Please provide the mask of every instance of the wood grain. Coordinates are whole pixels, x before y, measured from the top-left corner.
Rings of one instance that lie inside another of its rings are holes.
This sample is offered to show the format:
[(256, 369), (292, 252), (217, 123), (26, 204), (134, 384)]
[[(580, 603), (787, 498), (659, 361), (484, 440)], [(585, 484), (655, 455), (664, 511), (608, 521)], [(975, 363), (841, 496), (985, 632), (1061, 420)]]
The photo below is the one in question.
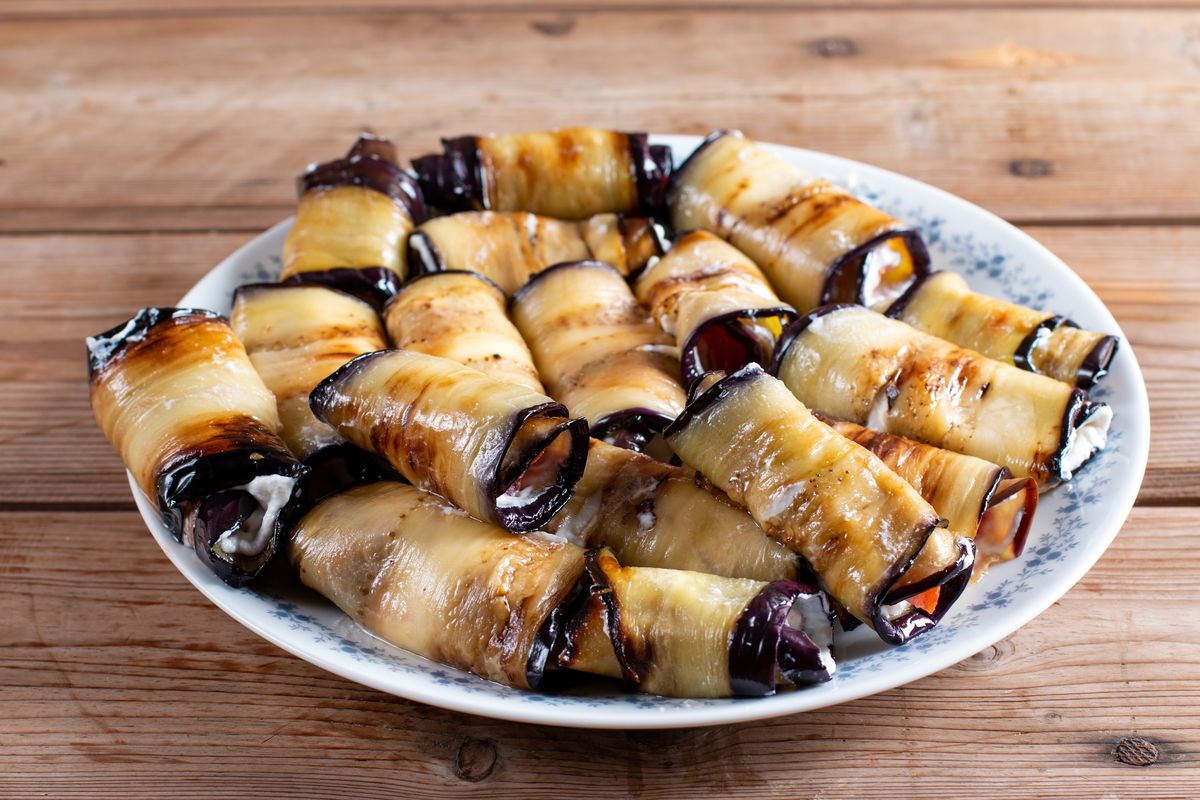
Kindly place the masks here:
[[(176, 574), (133, 513), (0, 514), (0, 681), (0, 796), (44, 794), (58, 798), (104, 796), (136, 786), (139, 796), (278, 797), (447, 797), (531, 798), (572, 796), (881, 798), (979, 795), (1036, 798), (1114, 797), (1152, 799), (1200, 794), (1200, 646), (1191, 615), (1162, 612), (1200, 604), (1200, 565), (1191, 556), (1200, 510), (1138, 509), (1108, 554), (1074, 590), (1024, 629), (953, 668), (903, 688), (835, 708), (760, 723), (658, 733), (574, 732), (492, 721), (431, 709), (357, 686), (285, 654), (224, 616)], [(1154, 758), (1151, 766), (1133, 767), (1119, 759), (1131, 760)]]
[[(0, 272), (9, 282), (0, 300), (0, 333), (13, 354), (0, 363), (0, 503), (11, 507), (43, 502), (93, 506), (132, 503), (118, 459), (94, 425), (87, 399), (82, 339), (121, 322), (141, 305), (173, 305), (202, 274), (249, 238), (247, 233), (220, 234), (7, 236), (0, 252)], [(1142, 499), (1153, 503), (1200, 502), (1200, 432), (1192, 426), (1172, 424), (1195, 410), (1200, 389), (1200, 365), (1194, 356), (1200, 344), (1200, 276), (1192, 266), (1193, 254), (1200, 251), (1200, 229), (1188, 227), (1049, 228), (1028, 229), (1080, 272), (1112, 310), (1132, 341), (1149, 385), (1155, 430), (1170, 430), (1172, 435), (1154, 437)]]
[(702, 133), (717, 127), (741, 127), (753, 136), (846, 155), (914, 175), (1020, 221), (1120, 219), (1148, 221), (1200, 219), (1194, 175), (1200, 172), (1200, 23), (1185, 11), (995, 9), (968, 14), (933, 10), (719, 10), (583, 11), (562, 17), (537, 11), (229, 15), (10, 20), (0, 27), (0, 161), (0, 231), (125, 230), (266, 226), (292, 203), (292, 176), (312, 159), (335, 156), (364, 126), (393, 136), (406, 155), (430, 150), (439, 135), (587, 123), (621, 128)]

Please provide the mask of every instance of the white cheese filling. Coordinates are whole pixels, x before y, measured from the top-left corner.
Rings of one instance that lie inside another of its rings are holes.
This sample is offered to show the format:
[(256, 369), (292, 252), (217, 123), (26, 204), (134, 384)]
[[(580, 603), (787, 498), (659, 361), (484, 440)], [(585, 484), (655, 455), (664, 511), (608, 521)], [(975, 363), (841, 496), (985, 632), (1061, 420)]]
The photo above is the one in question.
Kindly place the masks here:
[(223, 533), (216, 542), (216, 547), (226, 555), (256, 556), (262, 553), (269, 543), (280, 511), (291, 497), (296, 478), (278, 475), (266, 475), (257, 477), (248, 483), (234, 488), (249, 493), (258, 503), (258, 509), (235, 530)]
[(889, 403), (887, 393), (887, 388), (886, 386), (878, 391), (869, 409), (865, 423), (865, 427), (878, 431), (887, 432), (887, 419), (889, 408)]
[(833, 643), (832, 627), (829, 623), (828, 610), (820, 594), (798, 598), (789, 611), (785, 623), (789, 628), (802, 630), (819, 650), (819, 656), (822, 666), (831, 676), (836, 670), (836, 664), (830, 649)]
[(1068, 433), (1067, 445), (1062, 460), (1063, 480), (1069, 480), (1074, 471), (1087, 461), (1094, 453), (1105, 446), (1112, 417), (1112, 409), (1106, 405), (1100, 405), (1082, 425)]

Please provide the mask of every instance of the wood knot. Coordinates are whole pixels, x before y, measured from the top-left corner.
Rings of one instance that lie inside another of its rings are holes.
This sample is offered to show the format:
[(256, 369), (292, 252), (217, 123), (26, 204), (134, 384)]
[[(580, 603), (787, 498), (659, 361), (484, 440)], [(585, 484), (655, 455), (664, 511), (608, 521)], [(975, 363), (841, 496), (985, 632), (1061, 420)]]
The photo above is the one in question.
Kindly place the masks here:
[(530, 27), (535, 31), (549, 37), (559, 37), (567, 35), (573, 30), (576, 25), (576, 18), (569, 16), (563, 16), (552, 20), (536, 20), (530, 23)]
[(1037, 178), (1049, 176), (1054, 173), (1054, 166), (1052, 162), (1044, 159), (1014, 159), (1008, 163), (1008, 171), (1016, 177), (1029, 178)]
[(494, 744), (490, 741), (471, 738), (467, 738), (460, 746), (456, 755), (453, 769), (455, 774), (459, 779), (469, 782), (479, 782), (490, 776), (494, 770), (497, 760), (497, 752)]
[(1119, 761), (1127, 765), (1143, 767), (1157, 763), (1160, 757), (1160, 750), (1154, 743), (1145, 738), (1137, 736), (1126, 736), (1119, 740), (1113, 750), (1114, 757)]
[(809, 51), (816, 56), (829, 59), (854, 57), (859, 53), (856, 43), (851, 39), (844, 37), (827, 37), (813, 41), (808, 44)]
[(989, 646), (965, 661), (961, 662), (960, 666), (972, 671), (985, 671), (990, 670), (1009, 658), (1015, 653), (1015, 647), (1010, 639), (1004, 639)]

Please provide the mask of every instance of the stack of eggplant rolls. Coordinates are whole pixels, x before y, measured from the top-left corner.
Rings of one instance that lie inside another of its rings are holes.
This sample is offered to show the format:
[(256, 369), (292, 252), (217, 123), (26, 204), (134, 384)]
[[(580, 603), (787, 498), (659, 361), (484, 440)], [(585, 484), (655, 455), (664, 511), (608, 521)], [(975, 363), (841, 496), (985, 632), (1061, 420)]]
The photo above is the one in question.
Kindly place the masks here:
[(1058, 316), (978, 294), (958, 274), (936, 271), (918, 230), (735, 132), (716, 131), (676, 166), (670, 149), (641, 134), (577, 128), (496, 136), (459, 136), (403, 168), (390, 141), (364, 134), (343, 158), (310, 166), (298, 180), (299, 208), (283, 248), (280, 280), (239, 287), (227, 317), (206, 309), (148, 308), (87, 342), (91, 399), (97, 421), (171, 532), (231, 585), (295, 575), (372, 633), (419, 655), (519, 689), (563, 689), (578, 675), (604, 676), (631, 690), (681, 697), (759, 696), (833, 679), (839, 633), (864, 624), (889, 645), (902, 645), (932, 629), (988, 566), (1020, 556), (1041, 492), (1070, 479), (1104, 445), (1112, 411), (1086, 394), (1111, 365), (1118, 341)]

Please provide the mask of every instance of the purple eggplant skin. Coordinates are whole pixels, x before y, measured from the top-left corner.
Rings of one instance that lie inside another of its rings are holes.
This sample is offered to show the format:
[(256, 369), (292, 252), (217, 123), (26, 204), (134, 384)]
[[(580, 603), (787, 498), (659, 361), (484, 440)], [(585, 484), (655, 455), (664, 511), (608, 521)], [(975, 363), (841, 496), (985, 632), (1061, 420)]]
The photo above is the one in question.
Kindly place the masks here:
[(413, 160), (412, 164), (424, 196), (430, 204), (445, 213), (461, 211), (485, 210), (487, 201), (478, 153), (477, 136), (468, 135), (449, 139), (442, 138), (443, 153), (425, 155)]
[[(756, 363), (764, 367), (770, 366), (774, 348), (765, 347), (759, 339), (746, 331), (746, 320), (764, 318), (779, 317), (783, 328), (787, 328), (797, 316), (795, 310), (788, 306), (779, 307), (740, 310), (718, 315), (706, 321), (690, 334), (680, 348), (681, 379), (685, 387), (691, 387), (706, 374), (713, 371), (733, 372), (750, 363)], [(733, 360), (737, 362), (701, 365), (699, 349), (705, 337), (713, 335), (718, 329), (726, 336), (726, 344), (740, 348), (740, 354)]]
[[(1119, 346), (1120, 338), (1108, 335), (1098, 341), (1081, 363), (1076, 372), (1076, 387), (1086, 392), (1090, 389), (1103, 377), (1107, 374)], [(1069, 327), (1079, 327), (1071, 319), (1065, 319), (1062, 324)]]
[[(586, 419), (569, 417), (566, 407), (556, 403), (548, 403), (527, 409), (514, 418), (507, 437), (507, 443), (500, 456), (502, 464), (524, 421), (536, 416), (561, 417), (562, 423), (544, 434), (536, 447), (529, 448), (527, 455), (506, 472), (497, 469), (488, 485), (488, 494), (496, 509), (497, 516), (502, 526), (511, 531), (525, 532), (537, 529), (562, 509), (571, 499), (575, 486), (582, 477), (585, 468), (588, 449), (588, 431)], [(530, 468), (546, 447), (565, 430), (571, 441), (569, 453), (560, 470), (553, 488), (541, 493), (519, 506), (501, 506), (497, 501), (517, 479)]]
[(312, 189), (351, 185), (363, 187), (385, 194), (403, 205), (414, 225), (422, 223), (427, 215), (423, 194), (418, 180), (398, 166), (395, 160), (395, 149), (390, 141), (364, 135), (359, 139), (344, 158), (312, 165), (296, 180), (299, 196)]
[(672, 150), (666, 145), (649, 145), (646, 133), (636, 132), (626, 134), (631, 159), (634, 166), (634, 176), (640, 212), (648, 216), (657, 216), (665, 206), (667, 189), (673, 165)]
[(612, 445), (642, 453), (646, 446), (673, 421), (673, 418), (648, 408), (629, 408), (601, 417), (591, 425), (590, 436)]
[(306, 284), (324, 286), (353, 296), (367, 303), (380, 313), (388, 301), (396, 295), (402, 284), (402, 279), (395, 271), (382, 267), (369, 267), (360, 269), (350, 268), (336, 268), (324, 270), (299, 272), (283, 280), (283, 284)]
[(870, 299), (864, 296), (864, 287), (867, 276), (868, 257), (875, 248), (891, 239), (903, 239), (912, 261), (914, 282), (930, 274), (932, 260), (921, 236), (917, 231), (909, 229), (886, 231), (837, 258), (828, 270), (820, 301), (822, 305), (844, 302), (870, 306)]
[(821, 598), (827, 613), (825, 624), (832, 624), (819, 589), (813, 585), (804, 585), (792, 580), (780, 580), (768, 584), (751, 601), (738, 619), (731, 637), (729, 653), (729, 676), (732, 693), (736, 696), (767, 696), (776, 692), (776, 673), (781, 672), (788, 681), (799, 686), (829, 681), (832, 675), (819, 647), (802, 631), (790, 628), (786, 623), (790, 610), (800, 597)]

